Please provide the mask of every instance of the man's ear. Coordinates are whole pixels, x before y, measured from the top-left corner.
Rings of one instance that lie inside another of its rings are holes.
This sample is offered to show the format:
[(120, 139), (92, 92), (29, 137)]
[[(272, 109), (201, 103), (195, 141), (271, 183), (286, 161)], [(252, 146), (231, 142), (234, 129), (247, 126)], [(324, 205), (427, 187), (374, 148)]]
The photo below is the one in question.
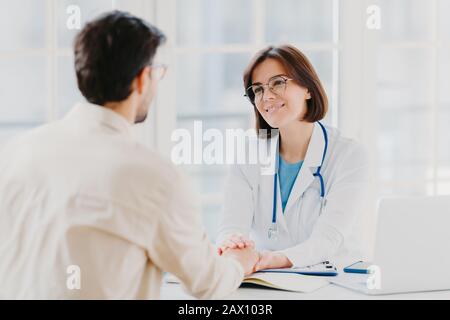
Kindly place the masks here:
[(142, 94), (149, 81), (151, 81), (150, 76), (150, 67), (146, 66), (148, 67), (143, 68), (139, 74), (137, 76), (135, 80), (136, 86), (136, 88), (135, 88), (139, 94)]

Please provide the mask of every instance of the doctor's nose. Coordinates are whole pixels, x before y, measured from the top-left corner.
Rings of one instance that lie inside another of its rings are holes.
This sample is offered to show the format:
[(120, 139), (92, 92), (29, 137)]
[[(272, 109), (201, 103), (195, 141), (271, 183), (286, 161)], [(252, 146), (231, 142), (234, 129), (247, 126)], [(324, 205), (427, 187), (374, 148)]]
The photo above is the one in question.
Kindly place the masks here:
[(277, 95), (268, 88), (266, 88), (263, 93), (262, 100), (263, 102), (272, 101), (276, 99), (277, 97)]

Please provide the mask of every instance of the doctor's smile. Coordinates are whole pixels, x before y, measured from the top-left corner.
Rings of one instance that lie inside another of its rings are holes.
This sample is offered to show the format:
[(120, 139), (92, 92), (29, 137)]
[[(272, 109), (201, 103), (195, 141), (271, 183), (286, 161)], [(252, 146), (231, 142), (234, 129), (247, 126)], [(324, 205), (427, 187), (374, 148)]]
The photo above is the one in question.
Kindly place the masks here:
[(285, 105), (284, 103), (280, 103), (275, 105), (273, 104), (272, 104), (266, 107), (264, 107), (265, 112), (269, 114), (272, 114), (282, 108), (286, 106)]

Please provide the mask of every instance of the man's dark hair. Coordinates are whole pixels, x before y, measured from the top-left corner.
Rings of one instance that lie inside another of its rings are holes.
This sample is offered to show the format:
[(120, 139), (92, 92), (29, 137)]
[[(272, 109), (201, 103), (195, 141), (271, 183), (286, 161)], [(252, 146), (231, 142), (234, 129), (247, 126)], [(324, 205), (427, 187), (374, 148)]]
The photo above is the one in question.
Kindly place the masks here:
[(102, 105), (108, 102), (117, 102), (125, 100), (131, 93), (131, 86), (132, 82), (144, 67), (151, 64), (158, 48), (166, 39), (165, 35), (157, 28), (130, 14), (118, 11), (106, 14), (87, 24), (77, 36), (75, 40), (74, 52), (75, 56), (75, 67), (79, 89), (85, 98), (93, 104)]

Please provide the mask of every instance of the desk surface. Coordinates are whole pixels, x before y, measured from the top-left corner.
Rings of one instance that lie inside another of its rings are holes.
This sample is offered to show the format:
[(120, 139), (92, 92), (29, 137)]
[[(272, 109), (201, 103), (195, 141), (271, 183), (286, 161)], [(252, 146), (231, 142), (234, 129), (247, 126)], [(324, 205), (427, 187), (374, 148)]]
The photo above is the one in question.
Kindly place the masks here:
[[(230, 300), (309, 300), (313, 299), (320, 300), (348, 299), (357, 300), (370, 300), (385, 299), (389, 300), (396, 299), (409, 299), (413, 300), (422, 299), (450, 300), (450, 291), (441, 291), (414, 293), (398, 294), (371, 296), (354, 291), (332, 284), (331, 284), (312, 293), (307, 294), (303, 293), (292, 292), (261, 288), (240, 288), (235, 292), (225, 299)], [(169, 283), (164, 283), (161, 292), (161, 299), (166, 300), (190, 300), (195, 298), (184, 292), (179, 284)]]

